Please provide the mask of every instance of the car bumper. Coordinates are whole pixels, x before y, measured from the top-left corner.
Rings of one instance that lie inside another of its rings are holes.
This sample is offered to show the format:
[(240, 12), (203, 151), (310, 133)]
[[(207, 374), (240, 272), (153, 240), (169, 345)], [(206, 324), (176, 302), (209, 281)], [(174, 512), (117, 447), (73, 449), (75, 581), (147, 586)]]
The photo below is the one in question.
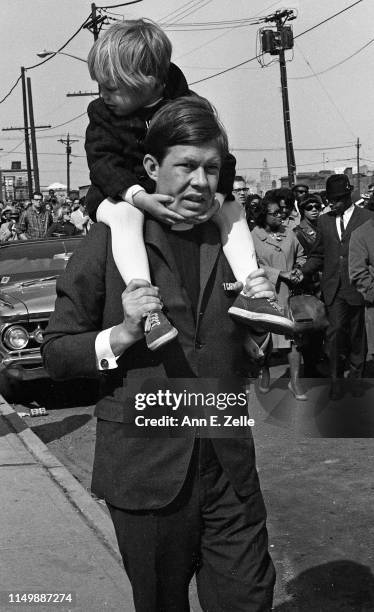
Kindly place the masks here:
[(10, 353), (2, 356), (0, 367), (0, 371), (13, 380), (23, 381), (34, 380), (48, 377), (48, 375), (42, 364), (41, 354), (39, 349), (32, 349), (24, 354), (16, 353)]

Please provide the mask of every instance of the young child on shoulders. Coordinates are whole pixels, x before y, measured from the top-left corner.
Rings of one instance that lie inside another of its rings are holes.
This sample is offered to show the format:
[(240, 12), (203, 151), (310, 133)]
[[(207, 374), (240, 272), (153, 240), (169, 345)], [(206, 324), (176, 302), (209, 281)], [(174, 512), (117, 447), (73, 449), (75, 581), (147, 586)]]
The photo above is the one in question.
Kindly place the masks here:
[[(214, 206), (204, 215), (196, 216), (196, 203), (191, 201), (183, 217), (170, 209), (173, 198), (163, 194), (154, 193), (154, 184), (148, 177), (143, 166), (144, 149), (143, 144), (149, 123), (156, 111), (168, 101), (188, 95), (197, 95), (189, 90), (183, 73), (171, 61), (172, 46), (164, 31), (156, 24), (147, 20), (139, 19), (114, 24), (95, 42), (88, 56), (88, 64), (91, 77), (98, 82), (101, 97), (88, 104), (89, 121), (85, 145), (90, 172), (91, 186), (86, 198), (87, 208), (91, 219), (103, 222), (111, 228), (113, 256), (118, 269), (126, 285), (133, 279), (141, 279), (151, 283), (150, 271), (143, 236), (144, 212), (176, 229), (188, 229), (192, 224), (205, 222), (211, 217), (220, 230), (224, 252), (237, 281), (243, 284), (243, 289), (228, 312), (242, 324), (258, 326), (263, 330), (289, 334), (293, 325), (273, 300), (259, 296), (254, 299), (245, 294), (245, 278), (257, 269), (256, 255), (251, 235), (246, 222), (244, 209), (236, 202), (230, 200), (235, 171), (235, 158), (229, 154), (222, 167)], [(148, 348), (154, 351), (175, 338), (178, 333), (162, 311), (152, 311), (145, 321), (145, 336)]]

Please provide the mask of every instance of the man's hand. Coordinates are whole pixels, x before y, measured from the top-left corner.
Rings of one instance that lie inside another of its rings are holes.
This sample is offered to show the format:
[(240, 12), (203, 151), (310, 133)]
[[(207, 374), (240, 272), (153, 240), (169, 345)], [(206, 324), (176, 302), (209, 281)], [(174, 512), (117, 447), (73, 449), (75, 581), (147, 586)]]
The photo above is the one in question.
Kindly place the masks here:
[(140, 210), (148, 212), (151, 216), (160, 221), (171, 225), (185, 221), (185, 218), (180, 214), (170, 209), (170, 205), (174, 202), (174, 197), (155, 193), (156, 194), (149, 194), (144, 191), (140, 191), (133, 196), (134, 206)]
[(126, 345), (130, 341), (134, 343), (144, 336), (142, 321), (147, 314), (153, 310), (162, 310), (162, 304), (158, 288), (151, 285), (145, 280), (139, 279), (132, 279), (122, 294), (122, 303), (124, 315), (123, 323), (121, 324), (123, 333), (126, 338)]
[(263, 268), (259, 268), (251, 273), (246, 279), (245, 292), (249, 297), (256, 298), (266, 298), (275, 299), (274, 286), (268, 279), (265, 272)]

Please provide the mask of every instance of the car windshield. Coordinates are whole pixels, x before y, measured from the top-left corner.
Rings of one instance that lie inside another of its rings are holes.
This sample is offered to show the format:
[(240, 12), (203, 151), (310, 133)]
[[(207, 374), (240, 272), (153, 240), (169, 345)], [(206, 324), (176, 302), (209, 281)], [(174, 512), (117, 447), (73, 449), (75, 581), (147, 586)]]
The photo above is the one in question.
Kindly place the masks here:
[(1, 246), (0, 251), (0, 289), (9, 283), (14, 283), (41, 278), (58, 277), (63, 272), (72, 253), (74, 251), (80, 240), (75, 238), (57, 239), (40, 241), (18, 242)]

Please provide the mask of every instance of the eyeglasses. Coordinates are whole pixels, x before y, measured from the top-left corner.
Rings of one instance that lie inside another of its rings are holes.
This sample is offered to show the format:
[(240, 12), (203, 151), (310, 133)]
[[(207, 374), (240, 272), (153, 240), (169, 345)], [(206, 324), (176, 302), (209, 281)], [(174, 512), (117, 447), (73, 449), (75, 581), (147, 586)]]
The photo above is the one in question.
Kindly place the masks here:
[(321, 210), (321, 205), (317, 203), (309, 203), (311, 204), (307, 204), (304, 208), (305, 211), (311, 211), (312, 209)]
[(249, 191), (249, 188), (236, 188), (238, 189), (233, 189), (232, 192), (235, 193), (243, 192), (246, 193)]
[(281, 216), (281, 212), (278, 210), (273, 212), (267, 211), (267, 214), (268, 216), (279, 217)]

